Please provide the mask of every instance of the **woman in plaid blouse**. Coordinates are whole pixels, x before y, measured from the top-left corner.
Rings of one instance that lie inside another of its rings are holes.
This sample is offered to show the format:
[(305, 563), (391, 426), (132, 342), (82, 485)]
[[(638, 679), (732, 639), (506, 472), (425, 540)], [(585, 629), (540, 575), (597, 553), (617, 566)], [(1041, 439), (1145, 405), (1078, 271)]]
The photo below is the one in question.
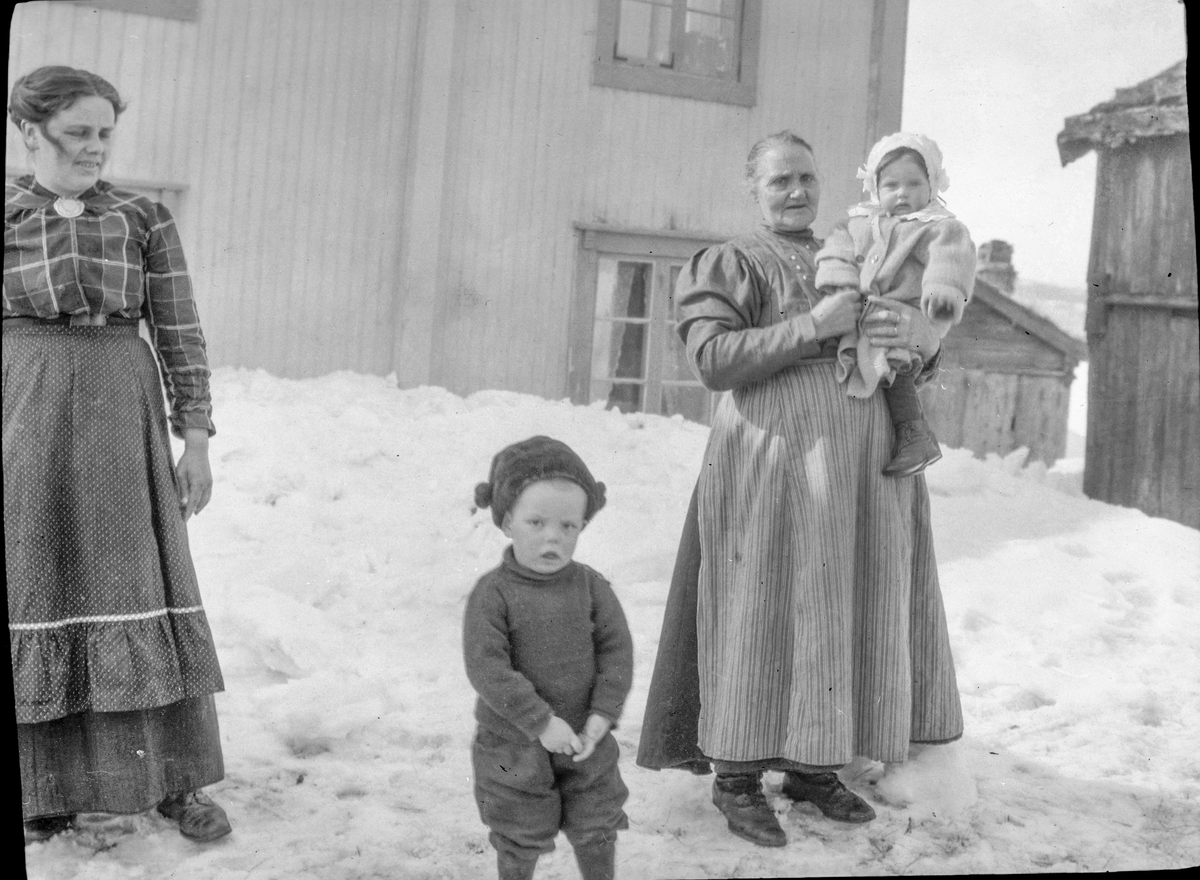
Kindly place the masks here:
[[(213, 431), (205, 346), (174, 221), (165, 207), (99, 179), (122, 103), (114, 86), (91, 72), (56, 66), (39, 68), (15, 82), (8, 114), (23, 136), (33, 173), (6, 185), (3, 303), (3, 450), (5, 561), (26, 841), (39, 840), (70, 828), (78, 812), (136, 813), (155, 807), (192, 840), (210, 841), (231, 830), (224, 811), (199, 790), (224, 778), (213, 695), (224, 687), (189, 551), (185, 521), (207, 505), (212, 487), (206, 447)], [(177, 464), (172, 461), (167, 425), (186, 445)], [(137, 333), (144, 319), (153, 349)], [(169, 423), (162, 404), (163, 386), (170, 405)]]

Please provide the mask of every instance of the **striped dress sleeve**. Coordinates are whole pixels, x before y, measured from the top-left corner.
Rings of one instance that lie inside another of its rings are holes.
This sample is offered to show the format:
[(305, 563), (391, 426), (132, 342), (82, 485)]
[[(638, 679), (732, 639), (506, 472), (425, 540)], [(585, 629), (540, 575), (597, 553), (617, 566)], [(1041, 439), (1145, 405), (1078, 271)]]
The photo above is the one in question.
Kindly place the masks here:
[(819, 354), (820, 348), (812, 318), (807, 312), (776, 321), (770, 313), (771, 298), (749, 259), (734, 245), (727, 244), (703, 250), (695, 255), (678, 275), (675, 292), (678, 315), (678, 332), (686, 345), (689, 361), (697, 377), (711, 391), (723, 391), (768, 378), (783, 369)]

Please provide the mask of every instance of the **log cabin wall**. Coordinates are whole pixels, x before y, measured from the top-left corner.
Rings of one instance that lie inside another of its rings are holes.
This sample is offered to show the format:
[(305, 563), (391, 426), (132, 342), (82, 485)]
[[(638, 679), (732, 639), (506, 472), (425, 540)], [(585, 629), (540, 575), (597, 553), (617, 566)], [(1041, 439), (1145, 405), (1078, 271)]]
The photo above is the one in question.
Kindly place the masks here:
[[(1084, 347), (1060, 331), (1050, 333), (1050, 340), (1020, 322), (1023, 316), (1036, 329), (1049, 323), (1015, 303), (999, 299), (1006, 296), (980, 279), (961, 323), (946, 336), (940, 374), (920, 392), (926, 415), (940, 441), (946, 446), (969, 449), (980, 457), (992, 452), (1003, 455), (1025, 446), (1029, 451), (1029, 460), (1052, 464), (1066, 452), (1070, 386)], [(998, 311), (993, 303), (1007, 304), (1005, 312)]]

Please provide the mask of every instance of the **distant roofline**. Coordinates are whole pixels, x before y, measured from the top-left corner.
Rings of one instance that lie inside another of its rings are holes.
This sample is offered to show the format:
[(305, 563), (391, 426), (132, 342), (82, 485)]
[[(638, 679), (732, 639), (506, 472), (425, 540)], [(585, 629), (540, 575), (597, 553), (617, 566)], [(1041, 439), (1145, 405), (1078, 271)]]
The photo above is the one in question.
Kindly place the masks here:
[(1113, 99), (1096, 105), (1086, 113), (1065, 118), (1063, 130), (1057, 136), (1060, 159), (1064, 166), (1095, 148), (1113, 149), (1143, 139), (1189, 133), (1185, 58), (1158, 74), (1132, 87), (1117, 90)]
[(1088, 350), (1086, 342), (1068, 334), (1053, 321), (1007, 295), (985, 280), (977, 277), (974, 290), (974, 297), (987, 304), (1013, 323), (1054, 348), (1080, 361), (1088, 360)]

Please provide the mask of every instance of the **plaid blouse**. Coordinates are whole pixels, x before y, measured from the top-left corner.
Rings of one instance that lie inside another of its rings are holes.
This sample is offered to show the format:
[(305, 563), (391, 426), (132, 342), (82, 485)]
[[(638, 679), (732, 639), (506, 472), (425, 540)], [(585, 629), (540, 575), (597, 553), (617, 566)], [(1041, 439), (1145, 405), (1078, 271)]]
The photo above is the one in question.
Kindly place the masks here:
[(183, 253), (173, 217), (163, 205), (101, 181), (80, 196), (85, 210), (78, 218), (61, 218), (52, 207), (57, 195), (28, 176), (7, 183), (5, 205), (3, 316), (44, 318), (80, 314), (145, 318), (163, 375), (173, 432), (181, 436), (184, 429), (201, 427), (214, 434), (206, 350)]

